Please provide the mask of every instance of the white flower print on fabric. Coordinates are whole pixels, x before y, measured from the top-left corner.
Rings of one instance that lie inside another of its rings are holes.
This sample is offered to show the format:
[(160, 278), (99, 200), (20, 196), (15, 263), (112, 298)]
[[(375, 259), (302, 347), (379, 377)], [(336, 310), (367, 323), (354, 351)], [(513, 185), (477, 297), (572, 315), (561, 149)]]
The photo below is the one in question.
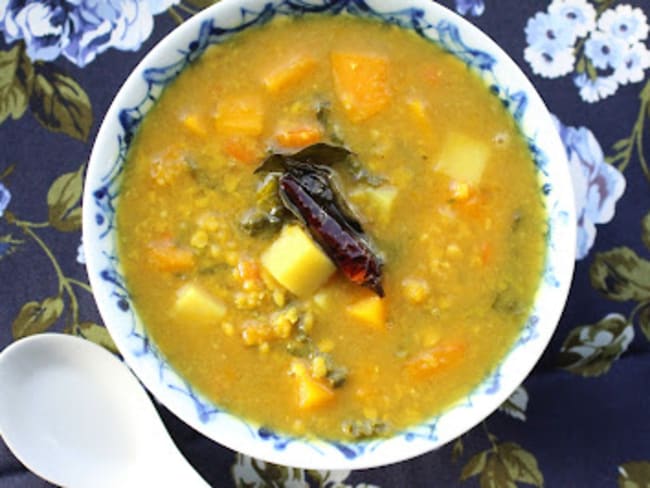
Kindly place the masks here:
[(646, 16), (640, 8), (633, 8), (629, 5), (620, 5), (613, 9), (608, 9), (603, 13), (598, 22), (598, 29), (620, 39), (628, 43), (632, 43), (645, 40), (647, 38), (649, 29)]
[(615, 94), (619, 86), (644, 80), (646, 71), (650, 66), (648, 50), (644, 43), (649, 33), (648, 19), (641, 9), (626, 5), (619, 5), (615, 8), (606, 9), (598, 14), (594, 6), (594, 0), (553, 0), (545, 12), (538, 12), (529, 19), (525, 27), (527, 46), (524, 50), (524, 57), (535, 74), (547, 78), (557, 78), (573, 72), (573, 81), (581, 98), (588, 103), (593, 103)]
[(630, 83), (635, 83), (643, 81), (646, 69), (650, 68), (650, 52), (642, 43), (636, 43), (626, 49), (622, 61), (617, 67), (613, 75), (614, 78), (619, 84), (624, 85)]
[(621, 172), (613, 166), (605, 162), (603, 151), (593, 133), (587, 127), (572, 127), (563, 125), (554, 115), (553, 119), (565, 147), (570, 169), (574, 191), (578, 230), (576, 246), (576, 259), (580, 260), (586, 257), (594, 243), (596, 236), (596, 224), (603, 224), (609, 222), (614, 217), (616, 204), (625, 191), (626, 183), (625, 179)]
[(560, 0), (552, 3), (549, 7), (548, 12), (552, 15), (558, 17), (563, 17), (568, 24), (572, 26), (574, 35), (578, 37), (582, 37), (586, 35), (595, 28), (596, 10), (587, 0)]
[(567, 47), (561, 50), (553, 50), (544, 45), (538, 46), (530, 46), (525, 49), (524, 54), (525, 59), (529, 62), (534, 73), (546, 78), (555, 78), (570, 73), (573, 69), (575, 61), (575, 57), (571, 48)]

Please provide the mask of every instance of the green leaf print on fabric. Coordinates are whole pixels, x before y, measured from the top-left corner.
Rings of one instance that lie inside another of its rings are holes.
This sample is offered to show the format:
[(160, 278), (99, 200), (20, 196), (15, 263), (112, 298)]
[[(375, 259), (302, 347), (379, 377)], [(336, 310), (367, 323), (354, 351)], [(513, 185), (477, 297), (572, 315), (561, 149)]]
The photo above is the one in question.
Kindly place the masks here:
[(603, 253), (597, 253), (590, 269), (590, 275), (592, 286), (603, 294), (609, 299), (619, 301), (635, 300), (640, 301), (650, 298), (650, 261), (641, 258), (631, 249), (627, 247), (619, 247)]
[(0, 125), (8, 118), (17, 119), (22, 117), (27, 108), (33, 80), (33, 68), (30, 60), (25, 54), (24, 45), (21, 42), (8, 51), (0, 51)]
[(618, 481), (618, 488), (650, 488), (650, 461), (638, 461), (636, 462), (628, 462), (618, 467), (619, 474)]
[(79, 325), (79, 335), (84, 338), (101, 346), (115, 354), (119, 354), (119, 352), (107, 329), (103, 326), (90, 322), (85, 322), (80, 324)]
[(641, 239), (645, 246), (650, 250), (650, 211), (642, 220), (641, 224), (642, 230)]
[(51, 185), (47, 195), (48, 210), (48, 219), (51, 225), (58, 230), (65, 232), (75, 231), (81, 228), (81, 208), (79, 204), (82, 195), (84, 164), (77, 171), (61, 175)]
[(52, 326), (61, 315), (64, 308), (64, 302), (60, 296), (46, 298), (42, 302), (35, 301), (31, 301), (23, 305), (18, 315), (12, 324), (12, 332), (14, 339), (17, 339), (45, 331)]
[(587, 377), (598, 376), (608, 371), (614, 362), (627, 348), (634, 337), (634, 328), (621, 314), (609, 314), (594, 325), (585, 325), (573, 329), (565, 340), (558, 356), (558, 363), (560, 367), (568, 371)]
[(73, 79), (67, 75), (54, 64), (40, 62), (35, 64), (34, 84), (30, 99), (30, 108), (36, 119), (45, 127), (54, 132), (61, 132), (83, 141), (87, 140), (93, 119), (93, 113), (89, 98), (81, 86)]
[(645, 303), (639, 310), (637, 317), (639, 327), (646, 338), (650, 341), (650, 303)]

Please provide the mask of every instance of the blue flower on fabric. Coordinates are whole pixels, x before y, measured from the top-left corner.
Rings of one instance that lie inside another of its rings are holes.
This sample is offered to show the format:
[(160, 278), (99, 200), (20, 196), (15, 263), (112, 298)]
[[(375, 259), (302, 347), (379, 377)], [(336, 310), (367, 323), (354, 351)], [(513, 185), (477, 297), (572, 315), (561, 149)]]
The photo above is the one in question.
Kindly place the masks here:
[(582, 37), (595, 28), (596, 11), (592, 4), (584, 0), (554, 0), (548, 8), (549, 13), (554, 16), (563, 18), (567, 24), (571, 25), (574, 35), (578, 37)]
[(535, 16), (529, 19), (525, 27), (525, 31), (527, 43), (531, 46), (539, 46), (544, 45), (546, 50), (561, 50), (572, 45), (575, 39), (573, 26), (562, 15), (554, 15), (543, 12), (538, 12)]
[(9, 190), (5, 185), (0, 182), (0, 217), (2, 217), (11, 200), (11, 194)]
[(613, 78), (622, 85), (643, 81), (645, 74), (645, 70), (650, 67), (650, 51), (641, 43), (637, 42), (627, 48), (622, 57), (621, 61), (614, 71)]
[(591, 61), (596, 68), (605, 69), (608, 67), (616, 68), (622, 62), (623, 56), (626, 50), (626, 45), (624, 41), (609, 34), (599, 31), (594, 31), (585, 44), (585, 54)]
[(0, 0), (0, 20), (0, 27), (3, 31), (7, 44), (22, 39), (26, 42), (28, 56), (32, 59), (50, 61), (62, 55), (78, 66), (82, 67), (93, 61), (97, 55), (112, 47), (121, 50), (137, 50), (153, 31), (153, 16), (180, 0)]
[(598, 22), (598, 28), (602, 31), (627, 43), (633, 43), (647, 39), (649, 28), (646, 16), (640, 8), (633, 8), (629, 5), (620, 5), (613, 9), (609, 9), (604, 11)]
[(483, 0), (456, 0), (456, 10), (459, 14), (464, 15), (468, 14), (476, 17), (480, 16), (484, 13), (485, 5)]
[(0, 27), (3, 31), (6, 42), (10, 43), (23, 39), (27, 48), (27, 54), (31, 59), (38, 60), (51, 61), (59, 56), (67, 44), (70, 33), (69, 12), (71, 6), (67, 2), (23, 0), (4, 0), (4, 8), (0, 8)]
[(593, 134), (587, 127), (581, 127), (577, 128), (563, 125), (554, 115), (554, 122), (564, 144), (568, 158), (574, 191), (578, 230), (577, 239), (576, 259), (580, 260), (587, 256), (596, 239), (596, 224), (608, 223), (614, 216), (616, 203), (625, 191), (626, 182), (619, 170), (605, 162), (602, 148)]

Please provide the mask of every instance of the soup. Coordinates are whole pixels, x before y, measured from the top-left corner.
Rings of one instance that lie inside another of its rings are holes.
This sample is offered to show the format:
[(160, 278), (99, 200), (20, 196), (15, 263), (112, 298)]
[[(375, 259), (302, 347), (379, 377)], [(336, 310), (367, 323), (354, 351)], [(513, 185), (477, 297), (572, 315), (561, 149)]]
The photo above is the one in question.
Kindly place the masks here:
[(226, 410), (278, 432), (343, 440), (385, 436), (440, 413), (470, 392), (489, 374), (512, 346), (531, 307), (541, 276), (545, 243), (545, 213), (532, 156), (512, 117), (479, 77), (456, 58), (410, 31), (349, 16), (308, 16), (276, 19), (211, 47), (168, 87), (142, 123), (129, 152), (117, 214), (120, 258), (130, 292), (149, 335), (172, 366), (200, 392)]

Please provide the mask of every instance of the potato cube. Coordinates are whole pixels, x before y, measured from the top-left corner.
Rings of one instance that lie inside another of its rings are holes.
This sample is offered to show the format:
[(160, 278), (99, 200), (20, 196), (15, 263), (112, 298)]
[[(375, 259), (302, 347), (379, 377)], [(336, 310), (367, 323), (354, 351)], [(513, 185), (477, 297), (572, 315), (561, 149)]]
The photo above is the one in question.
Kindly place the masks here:
[(385, 301), (376, 295), (375, 295), (362, 299), (346, 307), (346, 310), (349, 315), (374, 329), (381, 330), (386, 329), (386, 312)]
[(464, 134), (452, 132), (447, 137), (438, 160), (436, 169), (444, 173), (457, 182), (475, 185), (479, 184), (486, 164), (490, 156), (490, 150), (487, 145)]
[(262, 133), (264, 120), (263, 100), (258, 96), (229, 96), (220, 100), (217, 107), (216, 120), (217, 128), (220, 133), (258, 136)]
[(178, 290), (177, 297), (173, 307), (173, 313), (182, 320), (186, 322), (204, 325), (209, 325), (216, 324), (226, 315), (227, 309), (225, 305), (217, 298), (213, 296), (197, 284), (187, 284)]
[(330, 259), (302, 228), (296, 225), (284, 226), (281, 234), (262, 255), (261, 260), (263, 267), (283, 286), (296, 295), (303, 297), (308, 296), (321, 286), (337, 269)]

